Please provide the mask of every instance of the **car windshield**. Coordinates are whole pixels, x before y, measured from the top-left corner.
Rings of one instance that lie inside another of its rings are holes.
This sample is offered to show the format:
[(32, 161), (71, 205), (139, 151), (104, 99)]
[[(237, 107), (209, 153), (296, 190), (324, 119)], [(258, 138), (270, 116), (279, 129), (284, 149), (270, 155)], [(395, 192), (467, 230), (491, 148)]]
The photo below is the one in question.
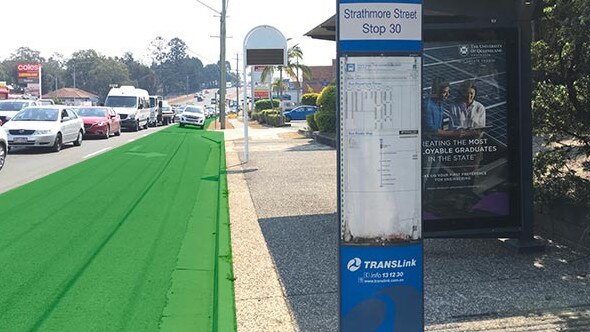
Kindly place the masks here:
[(105, 103), (105, 106), (114, 107), (137, 107), (137, 98), (133, 96), (107, 96)]
[(186, 107), (184, 110), (184, 112), (188, 112), (192, 113), (203, 114), (203, 109), (196, 107)]
[(10, 121), (58, 121), (58, 109), (34, 108), (25, 108), (15, 115)]
[(82, 117), (105, 117), (106, 115), (106, 109), (102, 108), (78, 108), (77, 111), (78, 115)]
[(0, 101), (0, 110), (5, 111), (16, 111), (20, 110), (29, 104), (28, 102), (24, 101)]

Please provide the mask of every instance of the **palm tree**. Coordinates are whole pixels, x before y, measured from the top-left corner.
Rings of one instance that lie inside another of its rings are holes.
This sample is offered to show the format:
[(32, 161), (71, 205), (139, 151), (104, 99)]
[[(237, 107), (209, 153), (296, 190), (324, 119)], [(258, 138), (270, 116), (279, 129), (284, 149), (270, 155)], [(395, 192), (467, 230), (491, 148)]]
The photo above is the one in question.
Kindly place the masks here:
[[(306, 79), (311, 79), (311, 71), (308, 66), (299, 63), (303, 58), (303, 52), (298, 43), (288, 48), (287, 53), (287, 63), (285, 66), (281, 65), (277, 66), (267, 66), (261, 74), (260, 82), (265, 82), (268, 77), (273, 77), (275, 71), (279, 71), (279, 79), (282, 83), (283, 73), (286, 73), (290, 79), (294, 80), (297, 84), (297, 89), (298, 93), (297, 97), (297, 101), (299, 101), (299, 92), (301, 89), (301, 84), (299, 78), (299, 73), (301, 70), (302, 77)], [(284, 85), (282, 85), (279, 91), (278, 91), (281, 97), (284, 91)], [(288, 42), (291, 39), (287, 39)]]

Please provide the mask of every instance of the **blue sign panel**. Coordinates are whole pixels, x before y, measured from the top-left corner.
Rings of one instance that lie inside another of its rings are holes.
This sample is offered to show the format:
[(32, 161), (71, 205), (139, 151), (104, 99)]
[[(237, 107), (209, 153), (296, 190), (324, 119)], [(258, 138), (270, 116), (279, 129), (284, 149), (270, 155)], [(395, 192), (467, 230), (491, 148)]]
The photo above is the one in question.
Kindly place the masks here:
[(420, 52), (422, 48), (422, 9), (421, 0), (397, 0), (393, 1), (377, 0), (340, 0), (338, 18), (338, 45), (340, 53), (359, 52)]
[(372, 247), (358, 246), (340, 246), (340, 253), (341, 281), (340, 288), (341, 298), (340, 302), (341, 322), (340, 320), (341, 331), (410, 332), (423, 330), (423, 257), (422, 242), (413, 244), (405, 244), (398, 246)]

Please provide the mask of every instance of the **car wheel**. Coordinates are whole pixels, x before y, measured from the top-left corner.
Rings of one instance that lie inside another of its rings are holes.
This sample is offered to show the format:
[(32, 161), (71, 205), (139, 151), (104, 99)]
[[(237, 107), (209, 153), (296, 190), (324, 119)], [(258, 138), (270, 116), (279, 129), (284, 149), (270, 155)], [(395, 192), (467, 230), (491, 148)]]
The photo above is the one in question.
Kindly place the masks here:
[(61, 133), (57, 133), (54, 144), (52, 147), (52, 151), (54, 152), (58, 152), (61, 150), (62, 146), (62, 137)]
[(107, 127), (105, 131), (104, 138), (104, 139), (108, 139), (110, 136), (110, 126), (107, 125)]
[(74, 146), (81, 146), (83, 138), (83, 133), (81, 129), (78, 134), (78, 136), (76, 140), (76, 141), (73, 142)]
[(146, 122), (144, 126), (143, 127), (144, 129), (148, 129), (149, 125), (149, 121), (146, 120)]
[(2, 144), (0, 144), (0, 170), (2, 169), (4, 165), (6, 160), (7, 150), (6, 146)]

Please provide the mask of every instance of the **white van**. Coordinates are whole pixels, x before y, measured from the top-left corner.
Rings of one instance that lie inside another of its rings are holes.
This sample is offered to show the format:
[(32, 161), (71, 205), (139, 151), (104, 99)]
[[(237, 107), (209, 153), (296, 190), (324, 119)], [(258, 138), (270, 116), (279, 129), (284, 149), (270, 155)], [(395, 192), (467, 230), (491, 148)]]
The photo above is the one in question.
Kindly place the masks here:
[(105, 106), (111, 107), (121, 116), (121, 126), (126, 129), (137, 131), (142, 127), (146, 129), (148, 128), (150, 113), (150, 108), (149, 95), (147, 91), (143, 89), (139, 89), (132, 86), (122, 86), (118, 88), (111, 88), (105, 100)]

